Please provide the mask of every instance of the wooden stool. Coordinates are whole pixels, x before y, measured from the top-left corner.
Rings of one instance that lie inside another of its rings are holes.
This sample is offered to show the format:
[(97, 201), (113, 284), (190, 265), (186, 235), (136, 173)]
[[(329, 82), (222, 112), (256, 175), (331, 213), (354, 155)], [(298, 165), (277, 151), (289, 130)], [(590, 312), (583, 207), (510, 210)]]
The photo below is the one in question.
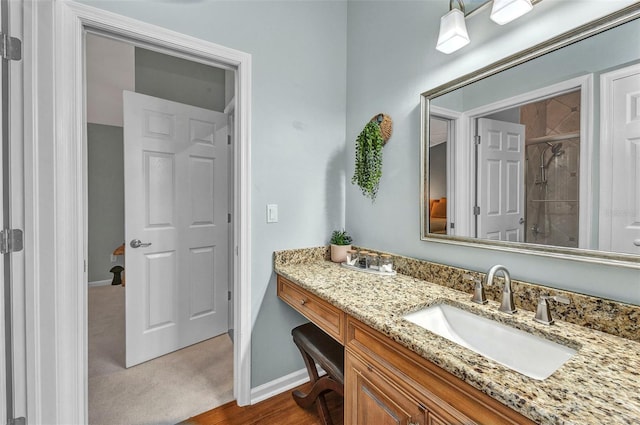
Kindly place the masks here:
[[(306, 409), (316, 401), (318, 414), (324, 425), (333, 425), (324, 395), (329, 391), (334, 391), (344, 398), (344, 347), (312, 323), (308, 323), (297, 327), (292, 330), (293, 341), (299, 349), (301, 353), (308, 371), (312, 387), (307, 395), (296, 389), (292, 394), (294, 399), (299, 406)], [(317, 362), (327, 373), (320, 378), (316, 366)]]

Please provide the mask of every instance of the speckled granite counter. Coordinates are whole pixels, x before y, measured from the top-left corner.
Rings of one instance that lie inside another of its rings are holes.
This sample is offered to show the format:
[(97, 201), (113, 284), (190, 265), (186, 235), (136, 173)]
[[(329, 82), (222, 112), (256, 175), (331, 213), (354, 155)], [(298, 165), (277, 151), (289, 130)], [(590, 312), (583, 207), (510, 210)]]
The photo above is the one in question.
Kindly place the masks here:
[[(278, 253), (275, 263), (275, 271), (415, 352), (480, 390), (535, 421), (544, 424), (640, 424), (640, 343), (558, 320), (552, 327), (532, 321), (532, 312), (523, 310), (511, 316), (498, 312), (496, 301), (483, 306), (470, 303), (470, 294), (402, 274), (392, 277), (379, 276), (346, 269), (337, 264), (322, 260), (320, 248), (317, 255), (308, 261), (287, 261), (287, 253)], [(578, 353), (544, 382), (531, 379), (402, 319), (404, 314), (444, 300), (460, 307), (578, 349)]]

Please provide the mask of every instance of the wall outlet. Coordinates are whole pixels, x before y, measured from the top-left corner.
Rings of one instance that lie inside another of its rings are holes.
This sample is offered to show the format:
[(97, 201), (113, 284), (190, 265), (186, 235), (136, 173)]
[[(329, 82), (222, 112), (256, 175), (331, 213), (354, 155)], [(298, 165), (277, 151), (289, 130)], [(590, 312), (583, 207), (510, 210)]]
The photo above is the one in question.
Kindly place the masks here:
[(115, 263), (117, 260), (117, 256), (112, 254), (110, 256), (110, 261), (111, 263)]

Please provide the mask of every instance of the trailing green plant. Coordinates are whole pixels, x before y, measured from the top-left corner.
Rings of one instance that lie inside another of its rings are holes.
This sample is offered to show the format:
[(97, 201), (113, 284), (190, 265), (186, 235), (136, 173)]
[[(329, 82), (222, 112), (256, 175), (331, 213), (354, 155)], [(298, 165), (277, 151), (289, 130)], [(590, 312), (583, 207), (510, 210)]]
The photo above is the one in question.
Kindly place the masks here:
[(341, 230), (334, 230), (332, 233), (330, 243), (336, 245), (350, 245), (352, 242), (352, 238), (345, 230), (339, 231)]
[(356, 139), (355, 166), (354, 174), (352, 178), (352, 184), (357, 184), (364, 195), (374, 200), (377, 194), (380, 179), (382, 175), (382, 150), (384, 143), (379, 124), (375, 121), (369, 121)]

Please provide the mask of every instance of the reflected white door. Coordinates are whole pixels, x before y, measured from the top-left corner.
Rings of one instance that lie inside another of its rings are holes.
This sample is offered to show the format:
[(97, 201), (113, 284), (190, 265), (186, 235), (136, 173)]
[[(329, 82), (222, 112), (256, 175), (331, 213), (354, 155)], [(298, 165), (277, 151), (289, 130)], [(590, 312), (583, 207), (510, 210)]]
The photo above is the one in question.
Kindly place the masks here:
[(478, 147), (478, 181), (477, 185), (478, 205), (480, 209), (477, 221), (477, 237), (485, 239), (524, 242), (524, 155), (525, 129), (524, 125), (481, 118), (478, 122), (478, 132), (481, 141)]
[(602, 103), (601, 172), (600, 233), (599, 249), (621, 253), (640, 254), (640, 65), (635, 65), (601, 75)]
[[(223, 333), (228, 331), (228, 235), (227, 118), (224, 114), (131, 92), (124, 92), (125, 224), (126, 248), (126, 366), (129, 367)], [(131, 241), (140, 241), (141, 246), (134, 248)]]

